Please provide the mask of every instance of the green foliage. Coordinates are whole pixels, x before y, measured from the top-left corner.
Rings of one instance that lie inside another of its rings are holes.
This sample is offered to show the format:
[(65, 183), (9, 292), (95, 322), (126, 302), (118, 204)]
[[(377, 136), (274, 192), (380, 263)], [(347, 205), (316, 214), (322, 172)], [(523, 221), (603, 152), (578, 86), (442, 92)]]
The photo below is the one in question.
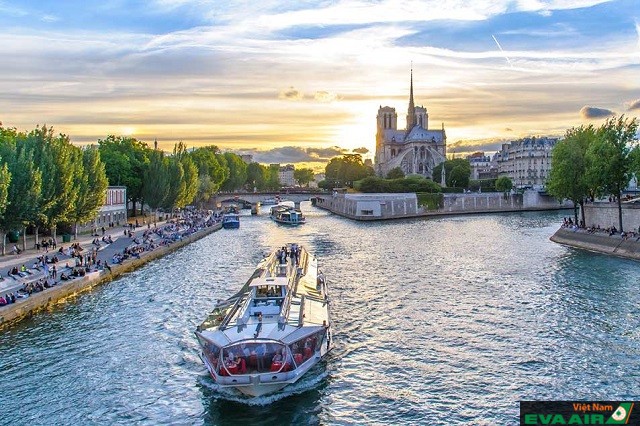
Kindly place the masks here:
[(89, 221), (95, 218), (99, 210), (104, 204), (108, 182), (104, 165), (101, 160), (99, 150), (94, 146), (88, 146), (83, 149), (75, 148), (73, 153), (74, 161), (78, 166), (76, 172), (74, 185), (77, 196), (69, 222), (76, 224)]
[(185, 197), (186, 189), (186, 184), (184, 178), (184, 170), (181, 162), (175, 156), (169, 158), (167, 171), (168, 179), (168, 192), (163, 202), (162, 206), (164, 209), (171, 210), (179, 205)]
[(265, 176), (266, 180), (265, 185), (267, 190), (277, 190), (280, 188), (279, 173), (279, 166), (275, 164), (270, 165), (266, 171), (267, 172)]
[(492, 192), (496, 191), (495, 187), (495, 183), (496, 179), (480, 179), (478, 180), (470, 180), (468, 186), (471, 191)]
[(638, 127), (637, 119), (628, 120), (624, 116), (609, 118), (604, 124), (597, 129), (596, 136), (587, 149), (586, 155), (589, 165), (587, 173), (587, 179), (596, 196), (614, 195), (618, 197), (628, 183), (632, 176), (634, 160), (633, 145)]
[(364, 165), (360, 154), (346, 154), (341, 157), (332, 158), (325, 169), (326, 180), (333, 182), (334, 187), (340, 187), (344, 186), (353, 187), (354, 182), (375, 174), (372, 168)]
[(637, 143), (636, 136), (638, 128), (638, 122), (636, 118), (630, 120), (622, 116), (608, 119), (604, 124), (597, 129), (595, 141), (587, 148), (586, 155), (588, 165), (587, 174), (587, 181), (593, 193), (597, 196), (615, 195), (618, 201), (619, 230), (623, 232), (622, 217), (622, 208), (620, 202), (620, 197), (623, 190), (627, 185), (633, 175), (636, 158), (634, 151), (638, 149), (635, 145)]
[(374, 176), (370, 176), (356, 182), (354, 188), (365, 193), (405, 193), (414, 192), (433, 193), (440, 192), (441, 189), (439, 185), (431, 180), (423, 177), (414, 175), (406, 178), (396, 179), (385, 179)]
[(6, 163), (0, 166), (0, 217), (4, 218), (6, 213), (6, 209), (8, 204), (8, 190), (11, 180), (11, 174)]
[(229, 176), (229, 170), (225, 159), (216, 146), (208, 146), (195, 149), (189, 155), (198, 169), (198, 176), (206, 175), (210, 178), (207, 185), (213, 185), (215, 188), (214, 192), (219, 190), (223, 183)]
[[(547, 192), (560, 200), (567, 199), (573, 201), (574, 205), (583, 205), (585, 199), (590, 191), (587, 173), (588, 169), (587, 150), (594, 142), (596, 138), (596, 132), (593, 125), (567, 129), (564, 138), (555, 145), (552, 151), (552, 166), (546, 185)], [(577, 223), (577, 210), (574, 216)]]
[(387, 173), (386, 179), (400, 179), (405, 177), (405, 174), (401, 167), (397, 167), (392, 169)]
[(444, 195), (441, 193), (416, 193), (417, 198), (418, 206), (423, 207), (429, 211), (438, 210), (444, 207)]
[(184, 171), (185, 192), (183, 197), (178, 204), (177, 207), (182, 208), (193, 203), (196, 197), (199, 187), (198, 170), (195, 164), (190, 157), (186, 156), (180, 160)]
[(110, 185), (122, 185), (127, 187), (127, 199), (134, 204), (134, 214), (135, 212), (135, 203), (142, 200), (143, 180), (144, 173), (149, 161), (148, 157), (151, 150), (146, 144), (131, 137), (109, 135), (106, 139), (98, 141), (101, 160), (104, 162), (107, 176)]
[(153, 150), (149, 156), (149, 165), (145, 171), (144, 177), (143, 194), (144, 199), (148, 206), (154, 211), (163, 206), (169, 192), (168, 169), (168, 161), (163, 151), (159, 150)]
[(513, 183), (509, 177), (505, 176), (501, 176), (497, 178), (495, 183), (495, 187), (498, 192), (502, 192), (506, 193), (510, 191), (513, 187)]
[(77, 155), (77, 148), (70, 144), (68, 137), (62, 134), (55, 136), (52, 128), (43, 127), (37, 128), (29, 133), (24, 142), (26, 146), (33, 154), (34, 161), (38, 166), (42, 174), (42, 186), (40, 204), (35, 222), (36, 226), (44, 226), (53, 229), (55, 234), (56, 225), (61, 222), (68, 222), (72, 220), (75, 203), (78, 196), (75, 176), (82, 171), (81, 157)]
[(222, 185), (222, 189), (228, 191), (232, 191), (243, 187), (247, 180), (247, 164), (243, 161), (241, 157), (233, 153), (228, 152), (223, 154), (225, 160), (229, 171), (229, 175)]
[(466, 188), (469, 184), (469, 180), (471, 175), (471, 167), (469, 161), (465, 159), (451, 159), (434, 167), (433, 174), (432, 174), (434, 181), (440, 183), (442, 168), (443, 166), (445, 169), (445, 178), (447, 186), (452, 187)]
[(266, 185), (266, 177), (269, 172), (267, 167), (255, 162), (253, 162), (247, 165), (247, 184), (248, 190), (252, 191), (255, 189), (260, 191), (265, 189)]
[(297, 181), (300, 186), (304, 186), (309, 184), (314, 178), (314, 173), (312, 169), (306, 168), (302, 168), (298, 169), (294, 169), (294, 179)]

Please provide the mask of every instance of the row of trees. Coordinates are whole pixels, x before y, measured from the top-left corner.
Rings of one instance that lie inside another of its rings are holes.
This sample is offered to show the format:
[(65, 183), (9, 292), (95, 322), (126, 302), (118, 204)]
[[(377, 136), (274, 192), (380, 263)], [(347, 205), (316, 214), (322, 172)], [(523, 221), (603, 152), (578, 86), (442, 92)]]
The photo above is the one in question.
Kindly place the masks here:
[(346, 154), (340, 157), (336, 157), (332, 158), (325, 168), (325, 179), (318, 184), (320, 188), (329, 189), (338, 187), (353, 187), (354, 183), (369, 176), (375, 176), (374, 168), (364, 165), (361, 154)]
[[(592, 125), (576, 127), (567, 130), (563, 139), (554, 146), (552, 153), (552, 167), (547, 185), (547, 191), (558, 199), (568, 199), (574, 202), (574, 215), (578, 224), (577, 205), (583, 207), (585, 199), (612, 196), (616, 198), (618, 203), (619, 231), (623, 231), (622, 220), (621, 193), (634, 175), (640, 176), (640, 148), (637, 143), (638, 122), (636, 118), (630, 119), (623, 116), (610, 118), (598, 128)], [(583, 223), (585, 209), (581, 209)]]
[(29, 133), (19, 132), (14, 128), (5, 128), (0, 125), (0, 235), (2, 239), (2, 254), (5, 254), (7, 232), (11, 230), (22, 229), (23, 239), (23, 248), (26, 248), (25, 231), (28, 226), (34, 227), (37, 243), (39, 228), (51, 229), (54, 237), (59, 224), (74, 225), (93, 219), (104, 202), (105, 194), (108, 183), (104, 167), (97, 149), (91, 146), (80, 148), (71, 144), (67, 135), (60, 134), (55, 135), (52, 128), (38, 127)]
[[(127, 187), (127, 199), (133, 206), (133, 216), (136, 216), (136, 205), (141, 213), (144, 204), (155, 210), (161, 208), (165, 210), (184, 207), (193, 203), (203, 205), (218, 191), (232, 191), (243, 188), (251, 191), (280, 190), (279, 165), (266, 166), (254, 162), (246, 164), (239, 155), (228, 152), (223, 153), (215, 146), (207, 146), (188, 150), (182, 142), (175, 145), (171, 155), (130, 137), (110, 136), (98, 142), (100, 153), (105, 165), (110, 185), (123, 185)], [(294, 177), (300, 185), (308, 184), (313, 178), (313, 171), (309, 169), (299, 169), (294, 171)]]

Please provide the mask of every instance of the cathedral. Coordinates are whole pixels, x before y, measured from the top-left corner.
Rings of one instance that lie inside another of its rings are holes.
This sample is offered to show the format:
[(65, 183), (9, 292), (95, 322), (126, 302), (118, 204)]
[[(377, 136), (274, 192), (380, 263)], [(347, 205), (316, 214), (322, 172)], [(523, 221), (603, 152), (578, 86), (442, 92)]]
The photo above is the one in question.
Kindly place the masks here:
[(446, 136), (443, 123), (441, 130), (428, 130), (428, 112), (424, 106), (414, 106), (412, 69), (411, 71), (410, 92), (409, 103), (406, 121), (406, 129), (397, 130), (397, 114), (395, 109), (387, 106), (379, 108), (377, 118), (376, 148), (375, 159), (375, 170), (378, 175), (385, 177), (390, 170), (400, 167), (406, 175), (417, 174), (439, 181), (439, 177), (433, 177), (432, 172), (435, 166), (445, 161), (446, 153)]

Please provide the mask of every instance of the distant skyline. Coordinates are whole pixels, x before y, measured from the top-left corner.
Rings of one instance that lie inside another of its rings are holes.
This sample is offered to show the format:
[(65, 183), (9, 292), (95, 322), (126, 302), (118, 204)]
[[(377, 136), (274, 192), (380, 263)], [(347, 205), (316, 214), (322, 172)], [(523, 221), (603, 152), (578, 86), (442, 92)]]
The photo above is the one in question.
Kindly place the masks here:
[(561, 136), (568, 127), (591, 123), (598, 124), (612, 113), (640, 116), (640, 5), (637, 0), (500, 0), (402, 1), (396, 0), (280, 1), (156, 0), (150, 1), (0, 0), (0, 41), (4, 55), (0, 76), (0, 121), (5, 126), (31, 131), (37, 124), (49, 124), (78, 144), (93, 143), (109, 134), (133, 136), (152, 145), (155, 138), (166, 151), (182, 139), (189, 147), (215, 144), (222, 149), (253, 154), (258, 162), (321, 164), (337, 154), (356, 151), (371, 159), (375, 148), (375, 120), (379, 105), (397, 108), (399, 128), (404, 126), (409, 90), (409, 69), (413, 62), (415, 102), (428, 108), (430, 127), (446, 126), (449, 152), (496, 151), (502, 141), (528, 136)]

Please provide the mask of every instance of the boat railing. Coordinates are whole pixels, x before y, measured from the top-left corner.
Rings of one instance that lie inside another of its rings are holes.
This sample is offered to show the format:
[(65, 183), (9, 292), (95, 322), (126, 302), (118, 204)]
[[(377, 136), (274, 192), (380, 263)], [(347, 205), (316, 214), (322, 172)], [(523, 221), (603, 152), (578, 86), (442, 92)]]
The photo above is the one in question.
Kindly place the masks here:
[(298, 327), (299, 327), (303, 326), (304, 322), (304, 313), (305, 299), (305, 295), (302, 295), (300, 299), (300, 305), (298, 323)]
[(244, 302), (248, 300), (249, 298), (250, 293), (247, 293), (241, 297), (239, 297), (233, 306), (230, 311), (220, 325), (220, 329), (225, 329), (228, 327), (231, 320), (238, 311)]

